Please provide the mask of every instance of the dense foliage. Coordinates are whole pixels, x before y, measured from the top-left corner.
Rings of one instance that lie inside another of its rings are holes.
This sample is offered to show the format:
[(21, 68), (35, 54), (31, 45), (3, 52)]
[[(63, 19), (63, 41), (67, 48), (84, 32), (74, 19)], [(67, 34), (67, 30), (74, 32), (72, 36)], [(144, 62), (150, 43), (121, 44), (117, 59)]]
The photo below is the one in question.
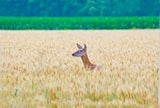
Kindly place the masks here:
[(142, 28), (140, 29), (147, 28), (159, 28), (159, 17), (88, 17), (69, 17), (60, 17), (62, 18), (56, 17), (53, 18), (49, 17), (18, 17), (0, 17), (0, 29), (11, 30), (15, 30), (22, 29), (20, 30), (27, 29), (39, 29), (39, 30), (43, 29), (47, 30), (64, 29), (131, 29)]
[(159, 0), (0, 0), (0, 16), (158, 16), (159, 12)]

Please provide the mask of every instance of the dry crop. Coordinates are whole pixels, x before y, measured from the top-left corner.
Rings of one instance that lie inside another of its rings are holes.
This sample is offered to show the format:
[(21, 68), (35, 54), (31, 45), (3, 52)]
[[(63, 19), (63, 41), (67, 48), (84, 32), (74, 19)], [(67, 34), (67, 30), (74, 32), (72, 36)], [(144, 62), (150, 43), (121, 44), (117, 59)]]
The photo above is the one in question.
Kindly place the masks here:
[[(112, 107), (116, 108), (123, 107), (138, 108), (151, 107), (158, 107), (158, 59), (159, 55), (158, 50), (160, 47), (158, 35), (159, 30), (123, 30), (115, 31), (117, 30), (109, 31), (71, 31), (0, 31), (0, 48), (1, 56), (0, 88), (0, 108), (84, 108), (106, 108)], [(72, 52), (77, 51), (76, 44), (77, 42), (81, 44), (86, 43), (88, 47), (88, 54), (92, 63), (101, 64), (106, 67), (100, 71), (92, 72), (83, 69), (83, 65), (80, 59), (71, 56)]]

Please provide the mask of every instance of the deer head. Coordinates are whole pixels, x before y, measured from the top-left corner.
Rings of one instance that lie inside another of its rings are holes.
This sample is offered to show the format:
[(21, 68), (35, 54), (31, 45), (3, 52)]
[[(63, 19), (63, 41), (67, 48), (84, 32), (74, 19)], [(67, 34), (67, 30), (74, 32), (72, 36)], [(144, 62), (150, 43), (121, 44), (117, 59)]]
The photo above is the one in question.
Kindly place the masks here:
[(87, 47), (84, 43), (84, 48), (80, 45), (77, 43), (77, 46), (78, 50), (72, 54), (72, 56), (79, 57), (81, 57), (86, 54), (87, 48)]

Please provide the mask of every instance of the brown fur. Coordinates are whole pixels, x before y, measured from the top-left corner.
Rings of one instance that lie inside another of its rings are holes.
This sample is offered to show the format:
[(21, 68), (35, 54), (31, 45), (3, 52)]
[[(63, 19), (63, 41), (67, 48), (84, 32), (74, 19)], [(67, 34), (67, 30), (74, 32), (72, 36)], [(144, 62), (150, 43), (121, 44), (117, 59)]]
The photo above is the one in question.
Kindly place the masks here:
[(94, 70), (96, 67), (96, 65), (91, 63), (88, 57), (87, 53), (85, 53), (81, 58), (85, 68), (90, 70)]

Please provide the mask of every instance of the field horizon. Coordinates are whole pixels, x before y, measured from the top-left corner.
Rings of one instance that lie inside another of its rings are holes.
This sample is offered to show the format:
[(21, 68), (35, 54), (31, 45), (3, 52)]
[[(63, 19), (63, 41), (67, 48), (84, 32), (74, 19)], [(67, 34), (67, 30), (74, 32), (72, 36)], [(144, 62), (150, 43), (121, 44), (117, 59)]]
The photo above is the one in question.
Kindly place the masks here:
[[(11, 108), (84, 108), (125, 108), (142, 108), (140, 107), (158, 108), (158, 69), (159, 71), (158, 61), (160, 57), (159, 52), (160, 44), (159, 33), (159, 29), (152, 29), (138, 30), (133, 30), (46, 30), (20, 30), (16, 31), (8, 30), (0, 30), (0, 70), (0, 108), (10, 107)], [(71, 54), (77, 50), (76, 43), (86, 44), (88, 49), (87, 48), (88, 55), (92, 63), (105, 66), (105, 68), (99, 71), (92, 72), (84, 69), (83, 64), (80, 58), (74, 57)]]

